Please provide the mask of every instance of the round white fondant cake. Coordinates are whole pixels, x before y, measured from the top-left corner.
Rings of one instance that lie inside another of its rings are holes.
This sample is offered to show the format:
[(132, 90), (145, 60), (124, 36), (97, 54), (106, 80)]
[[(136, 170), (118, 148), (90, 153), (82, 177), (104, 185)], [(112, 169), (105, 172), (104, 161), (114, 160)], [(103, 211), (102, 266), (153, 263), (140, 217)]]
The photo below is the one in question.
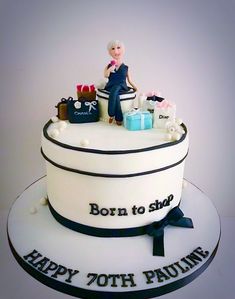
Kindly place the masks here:
[(60, 121), (55, 123), (50, 122), (44, 127), (42, 139), (42, 153), (47, 163), (47, 190), (51, 209), (56, 218), (78, 230), (86, 233), (99, 235), (99, 228), (101, 234), (106, 233), (110, 230), (110, 234), (118, 234), (119, 229), (135, 229), (163, 219), (171, 209), (179, 205), (181, 197), (184, 167), (184, 163), (188, 150), (188, 137), (186, 127), (184, 126), (185, 131), (180, 140), (172, 142), (166, 141), (164, 131), (156, 129), (133, 132), (118, 126), (111, 126), (104, 122), (85, 124), (67, 124), (56, 137), (51, 137), (53, 132), (62, 126)]
[[(175, 290), (191, 282), (207, 268), (216, 253), (220, 237), (220, 221), (215, 208), (207, 197), (197, 188), (183, 179), (185, 162), (188, 153), (189, 143), (187, 128), (180, 119), (175, 119), (175, 106), (163, 99), (154, 113), (135, 108), (124, 114), (124, 127), (117, 119), (115, 125), (108, 119), (106, 98), (98, 102), (93, 91), (91, 100), (86, 92), (87, 98), (79, 98), (75, 102), (71, 97), (58, 106), (58, 117), (54, 117), (43, 127), (41, 152), (46, 162), (46, 176), (29, 186), (15, 202), (8, 216), (8, 236), (11, 249), (17, 261), (28, 273), (44, 284), (66, 294), (85, 299), (142, 299), (153, 298)], [(124, 107), (128, 107), (133, 99), (128, 99)], [(102, 118), (105, 113), (105, 121), (97, 121)]]

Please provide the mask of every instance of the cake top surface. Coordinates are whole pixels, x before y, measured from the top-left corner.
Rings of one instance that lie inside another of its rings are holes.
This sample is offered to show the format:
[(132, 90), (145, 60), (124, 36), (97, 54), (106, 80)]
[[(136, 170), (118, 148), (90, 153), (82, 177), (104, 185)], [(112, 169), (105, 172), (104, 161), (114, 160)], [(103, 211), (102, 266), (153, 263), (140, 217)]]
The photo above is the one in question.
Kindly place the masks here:
[(58, 121), (60, 122), (50, 123), (44, 132), (48, 133), (48, 139), (55, 131), (58, 132), (51, 140), (57, 143), (65, 144), (72, 147), (83, 148), (105, 151), (124, 150), (135, 150), (160, 146), (169, 143), (165, 138), (165, 131), (160, 129), (156, 129), (136, 131), (131, 131), (127, 130), (122, 126), (111, 125), (105, 122), (100, 121), (95, 123), (73, 124), (66, 121)]

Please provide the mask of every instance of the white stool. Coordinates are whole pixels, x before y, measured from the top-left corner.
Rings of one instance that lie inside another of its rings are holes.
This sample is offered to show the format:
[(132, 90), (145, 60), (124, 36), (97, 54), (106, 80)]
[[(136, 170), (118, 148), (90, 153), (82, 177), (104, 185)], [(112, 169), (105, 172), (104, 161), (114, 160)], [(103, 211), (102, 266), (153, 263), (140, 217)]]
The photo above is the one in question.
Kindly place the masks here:
[[(102, 89), (98, 89), (97, 91), (97, 95), (98, 101), (99, 106), (100, 120), (107, 122), (109, 121), (108, 108), (108, 104), (109, 96), (110, 92), (106, 90)], [(121, 107), (123, 114), (126, 112), (130, 111), (133, 107), (134, 109), (134, 100), (136, 97), (136, 92), (132, 89), (131, 88), (127, 91), (121, 92), (120, 95), (120, 99)]]

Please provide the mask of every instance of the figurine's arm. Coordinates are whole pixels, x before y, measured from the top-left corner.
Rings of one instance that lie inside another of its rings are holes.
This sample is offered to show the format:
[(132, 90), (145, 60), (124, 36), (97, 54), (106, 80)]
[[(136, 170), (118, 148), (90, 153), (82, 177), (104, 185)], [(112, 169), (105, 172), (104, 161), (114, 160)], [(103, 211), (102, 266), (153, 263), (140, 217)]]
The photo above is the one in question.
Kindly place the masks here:
[(111, 65), (110, 68), (108, 65), (104, 70), (104, 76), (105, 78), (109, 78), (111, 71), (112, 73), (115, 69), (115, 65)]
[(137, 91), (138, 90), (134, 83), (132, 81), (130, 77), (129, 70), (127, 74), (127, 79), (128, 83), (132, 86), (135, 91)]

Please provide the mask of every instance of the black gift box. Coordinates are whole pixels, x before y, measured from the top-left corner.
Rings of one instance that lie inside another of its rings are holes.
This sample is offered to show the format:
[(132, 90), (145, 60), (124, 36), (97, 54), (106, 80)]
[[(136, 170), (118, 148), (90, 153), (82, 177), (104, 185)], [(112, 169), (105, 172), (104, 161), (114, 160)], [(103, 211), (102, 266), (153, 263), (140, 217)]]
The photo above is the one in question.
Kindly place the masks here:
[(96, 100), (88, 100), (84, 98), (80, 98), (80, 99), (76, 101), (74, 100), (68, 102), (68, 119), (70, 123), (80, 123), (97, 122), (99, 119), (99, 114), (98, 101)]

